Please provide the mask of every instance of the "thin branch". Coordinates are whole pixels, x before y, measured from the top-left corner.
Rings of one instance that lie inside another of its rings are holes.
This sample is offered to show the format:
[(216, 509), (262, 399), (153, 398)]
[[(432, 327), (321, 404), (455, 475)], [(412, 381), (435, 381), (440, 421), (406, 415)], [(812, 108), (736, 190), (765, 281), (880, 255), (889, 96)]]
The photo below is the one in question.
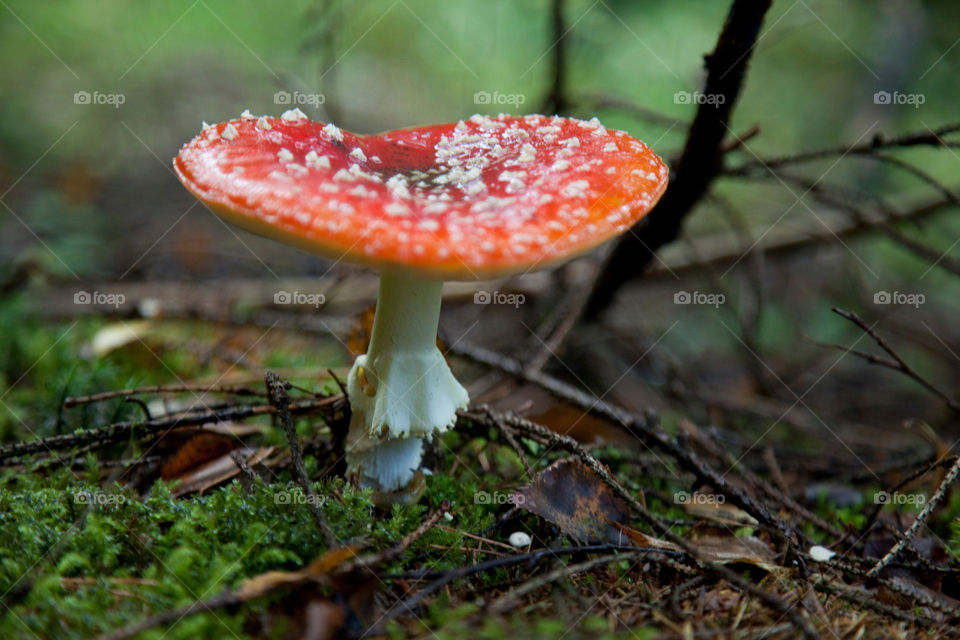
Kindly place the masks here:
[(262, 391), (239, 386), (223, 385), (195, 385), (175, 384), (173, 385), (156, 385), (117, 390), (113, 390), (85, 396), (71, 397), (64, 398), (63, 405), (68, 408), (80, 405), (99, 402), (115, 398), (146, 394), (171, 393), (189, 392), (194, 393), (210, 393), (262, 397), (266, 394)]
[[(204, 424), (235, 421), (255, 416), (275, 414), (277, 410), (273, 405), (241, 405), (209, 411), (180, 413), (148, 421), (134, 422), (121, 422), (98, 428), (83, 430), (76, 433), (59, 435), (26, 442), (20, 442), (0, 447), (0, 462), (14, 457), (82, 446), (94, 443), (101, 447), (126, 440), (181, 427), (196, 426)], [(319, 399), (291, 403), (287, 406), (293, 415), (308, 415), (314, 413), (330, 411), (338, 404), (343, 402), (343, 396), (338, 395)]]
[(863, 357), (872, 363), (899, 371), (915, 381), (932, 393), (940, 398), (954, 411), (960, 413), (960, 402), (943, 392), (923, 377), (901, 358), (879, 334), (856, 314), (833, 306), (832, 311), (853, 323), (870, 336), (880, 348), (890, 355), (890, 360), (853, 351), (856, 355)]
[(855, 145), (847, 145), (802, 152), (775, 158), (762, 158), (749, 161), (740, 166), (725, 171), (725, 175), (743, 175), (759, 171), (769, 171), (787, 165), (797, 164), (822, 159), (853, 154), (872, 154), (882, 149), (899, 147), (926, 146), (945, 147), (950, 144), (942, 139), (943, 136), (960, 130), (960, 123), (952, 123), (933, 130), (926, 130), (904, 134), (890, 138), (885, 138), (879, 134), (868, 142)]

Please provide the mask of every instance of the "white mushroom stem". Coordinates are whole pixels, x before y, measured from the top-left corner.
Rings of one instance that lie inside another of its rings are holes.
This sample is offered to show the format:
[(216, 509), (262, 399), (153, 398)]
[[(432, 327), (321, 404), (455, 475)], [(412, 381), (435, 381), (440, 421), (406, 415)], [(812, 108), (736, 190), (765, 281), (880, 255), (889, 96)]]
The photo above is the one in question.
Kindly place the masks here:
[(383, 492), (397, 492), (408, 484), (421, 463), (422, 441), (446, 430), (454, 423), (457, 410), (466, 406), (469, 400), (467, 392), (454, 377), (436, 345), (441, 299), (442, 282), (385, 273), (381, 275), (378, 299), (369, 349), (366, 354), (357, 357), (348, 375), (347, 386), (352, 413), (346, 447), (348, 475), (356, 478), (361, 486)]

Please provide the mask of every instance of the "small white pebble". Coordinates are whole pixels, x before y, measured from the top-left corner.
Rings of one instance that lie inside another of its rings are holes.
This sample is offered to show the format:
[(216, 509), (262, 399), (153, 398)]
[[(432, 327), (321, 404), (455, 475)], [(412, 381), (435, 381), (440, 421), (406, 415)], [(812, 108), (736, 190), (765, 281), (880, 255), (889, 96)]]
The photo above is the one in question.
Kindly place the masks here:
[(446, 511), (443, 514), (443, 519), (447, 522), (452, 522), (454, 519), (453, 515)]
[(518, 531), (511, 534), (508, 539), (511, 546), (518, 548), (525, 548), (530, 546), (532, 541), (531, 537), (525, 532)]
[(832, 559), (837, 553), (820, 545), (815, 545), (810, 548), (808, 553), (813, 560), (819, 562), (826, 562)]
[(238, 134), (237, 130), (233, 124), (228, 124), (224, 129), (221, 134), (221, 138), (228, 140), (232, 140), (236, 138)]

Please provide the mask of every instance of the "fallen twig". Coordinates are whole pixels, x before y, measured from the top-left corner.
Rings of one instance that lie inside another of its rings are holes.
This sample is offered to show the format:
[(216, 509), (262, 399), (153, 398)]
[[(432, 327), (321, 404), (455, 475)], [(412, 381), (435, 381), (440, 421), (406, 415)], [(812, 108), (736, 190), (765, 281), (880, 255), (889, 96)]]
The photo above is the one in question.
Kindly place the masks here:
[(268, 397), (275, 408), (286, 434), (291, 454), (295, 478), (307, 497), (317, 524), (329, 549), (339, 546), (338, 540), (326, 520), (321, 508), (319, 498), (309, 480), (304, 463), (302, 454), (289, 407), (290, 403), (284, 382), (275, 374), (268, 371), (265, 376)]
[(911, 526), (900, 539), (867, 573), (867, 577), (876, 577), (907, 545), (920, 529), (943, 498), (951, 485), (960, 473), (960, 459), (958, 459), (949, 470), (937, 490), (924, 507)]

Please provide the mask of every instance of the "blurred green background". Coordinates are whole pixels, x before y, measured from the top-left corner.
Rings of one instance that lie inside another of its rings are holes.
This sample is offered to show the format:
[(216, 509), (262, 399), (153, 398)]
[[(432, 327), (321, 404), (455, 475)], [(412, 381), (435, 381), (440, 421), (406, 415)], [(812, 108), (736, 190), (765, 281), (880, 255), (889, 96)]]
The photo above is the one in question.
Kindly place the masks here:
[[(322, 260), (237, 231), (229, 231), (181, 187), (169, 168), (174, 154), (207, 123), (237, 117), (242, 110), (277, 115), (292, 105), (276, 103), (281, 91), (309, 115), (360, 133), (463, 118), (477, 112), (540, 112), (550, 88), (553, 42), (549, 2), (412, 0), (250, 2), (217, 0), (5, 2), (0, 7), (0, 203), (0, 278), (4, 323), (5, 385), (64, 387), (23, 372), (54, 343), (69, 363), (80, 350), (72, 335), (62, 344), (55, 343), (60, 325), (38, 326), (30, 319), (37, 308), (68, 305), (69, 300), (52, 300), (50, 292), (104, 282), (205, 281), (321, 275), (329, 266)], [(875, 135), (929, 130), (958, 119), (960, 59), (960, 5), (951, 1), (783, 0), (775, 2), (766, 20), (732, 127), (740, 135), (756, 125), (759, 132), (727, 157), (730, 166), (802, 150), (868, 142)], [(825, 340), (856, 339), (859, 334), (827, 311), (831, 304), (848, 305), (891, 320), (890, 330), (925, 343), (916, 355), (925, 372), (946, 377), (958, 364), (946, 352), (960, 353), (951, 319), (958, 308), (958, 278), (873, 233), (827, 245), (815, 255), (756, 267), (755, 255), (734, 270), (671, 276), (662, 269), (649, 282), (628, 288), (610, 322), (652, 342), (678, 318), (683, 321), (658, 345), (658, 354), (679, 365), (699, 356), (710, 382), (739, 384), (728, 367), (731, 353), (743, 353), (742, 336), (769, 366), (807, 372), (815, 379), (826, 367), (811, 366), (806, 335)], [(703, 56), (712, 49), (730, 4), (722, 1), (572, 0), (566, 3), (569, 115), (600, 118), (639, 137), (669, 160), (680, 150), (695, 107), (677, 96), (703, 88)], [(721, 179), (687, 224), (683, 241), (661, 252), (666, 265), (676, 265), (716, 246), (761, 247), (851, 223), (849, 214), (824, 207), (779, 180)], [(937, 196), (933, 188), (907, 173), (868, 159), (831, 157), (799, 168), (804, 175), (851, 190), (858, 199), (882, 197), (903, 210)], [(954, 259), (960, 230), (952, 210), (932, 214), (903, 232)], [(958, 149), (917, 147), (895, 153), (950, 186), (960, 174)], [(672, 294), (706, 284), (727, 294), (725, 309), (676, 307)], [(924, 308), (870, 306), (874, 293), (884, 290), (924, 293)], [(516, 96), (517, 107), (477, 104), (474, 96), (479, 91)], [(878, 90), (922, 97), (922, 105), (875, 103)], [(652, 119), (625, 109), (596, 106), (613, 98), (659, 114)], [(849, 362), (852, 384), (864, 363)], [(660, 395), (657, 375), (641, 376)], [(597, 376), (601, 390), (618, 376)], [(502, 334), (520, 326), (501, 319)], [(50, 415), (25, 414), (47, 424)]]

